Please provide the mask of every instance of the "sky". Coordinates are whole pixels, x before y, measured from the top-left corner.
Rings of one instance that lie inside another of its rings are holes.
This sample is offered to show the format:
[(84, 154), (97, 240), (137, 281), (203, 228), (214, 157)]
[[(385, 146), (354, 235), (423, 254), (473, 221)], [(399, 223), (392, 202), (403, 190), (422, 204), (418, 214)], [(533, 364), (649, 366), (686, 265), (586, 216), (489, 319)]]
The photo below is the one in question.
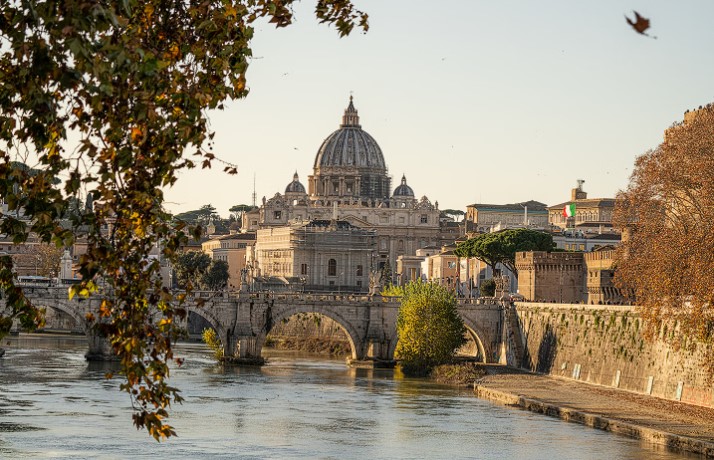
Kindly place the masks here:
[[(255, 182), (257, 202), (283, 192), (296, 171), (305, 186), (321, 142), (338, 128), (351, 94), (363, 127), (380, 145), (395, 188), (404, 173), (417, 198), (425, 195), (442, 209), (462, 209), (473, 203), (503, 204), (533, 200), (552, 205), (567, 201), (579, 178), (589, 198), (614, 197), (618, 190), (626, 188), (636, 157), (659, 145), (665, 129), (682, 118), (685, 111), (714, 101), (714, 5), (713, 1), (516, 0), (487, 1), (355, 0), (356, 7), (369, 13), (370, 31), (340, 38), (335, 30), (313, 19), (314, 0), (296, 3), (294, 24), (282, 30), (265, 23), (257, 24), (253, 45), (253, 59), (247, 75), (250, 94), (244, 99), (229, 102), (225, 110), (210, 113), (217, 157), (238, 166), (238, 175), (226, 175), (218, 162), (211, 171), (197, 169), (182, 173), (176, 186), (166, 192), (167, 208), (176, 214), (210, 204), (225, 218), (231, 205), (250, 204)], [(651, 20), (651, 38), (636, 33), (624, 20), (634, 10)]]

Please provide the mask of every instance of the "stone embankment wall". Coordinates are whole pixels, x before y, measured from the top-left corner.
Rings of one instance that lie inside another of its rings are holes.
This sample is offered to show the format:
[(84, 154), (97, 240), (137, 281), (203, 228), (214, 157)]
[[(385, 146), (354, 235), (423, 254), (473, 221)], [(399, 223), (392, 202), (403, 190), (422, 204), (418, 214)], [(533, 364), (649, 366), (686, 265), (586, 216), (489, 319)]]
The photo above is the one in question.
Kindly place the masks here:
[(644, 337), (642, 320), (633, 306), (578, 305), (517, 302), (516, 307), (524, 350), (521, 367), (538, 372), (609, 386), (669, 399), (695, 404), (714, 407), (714, 390), (707, 374), (705, 345), (699, 345), (692, 349), (672, 345), (675, 333), (674, 328), (662, 328), (659, 339), (650, 342)]

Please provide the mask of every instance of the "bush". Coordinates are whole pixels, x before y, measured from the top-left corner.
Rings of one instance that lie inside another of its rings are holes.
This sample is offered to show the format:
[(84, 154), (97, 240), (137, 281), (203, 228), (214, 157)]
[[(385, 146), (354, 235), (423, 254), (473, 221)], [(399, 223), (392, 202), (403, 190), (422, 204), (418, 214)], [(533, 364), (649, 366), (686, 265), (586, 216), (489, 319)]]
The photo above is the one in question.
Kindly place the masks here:
[(495, 294), (496, 284), (495, 279), (492, 278), (485, 280), (481, 283), (480, 288), (480, 295), (484, 297), (493, 297)]
[(435, 283), (411, 282), (405, 286), (397, 321), (398, 342), (395, 352), (404, 373), (408, 375), (425, 375), (435, 366), (451, 362), (455, 352), (464, 342), (465, 327), (456, 309), (457, 303), (453, 293), (446, 288)]
[(203, 330), (202, 335), (202, 339), (213, 352), (215, 359), (220, 360), (224, 357), (224, 351), (221, 343), (215, 330), (207, 328)]

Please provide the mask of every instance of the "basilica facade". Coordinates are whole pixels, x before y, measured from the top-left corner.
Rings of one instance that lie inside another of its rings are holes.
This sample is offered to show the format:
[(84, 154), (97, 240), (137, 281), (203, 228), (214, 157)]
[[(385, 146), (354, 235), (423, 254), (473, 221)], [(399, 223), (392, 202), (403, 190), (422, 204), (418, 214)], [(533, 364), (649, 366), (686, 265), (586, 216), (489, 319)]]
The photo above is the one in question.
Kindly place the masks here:
[[(264, 197), (259, 208), (243, 215), (243, 229), (257, 232), (256, 250), (266, 254), (255, 254), (254, 260), (265, 261), (272, 250), (268, 241), (261, 242), (261, 230), (278, 227), (295, 227), (299, 224), (315, 221), (345, 222), (351, 227), (371, 231), (374, 235), (369, 264), (370, 270), (380, 270), (388, 264), (393, 272), (396, 267), (396, 258), (402, 255), (414, 255), (417, 249), (451, 243), (457, 236), (442, 227), (438, 202), (432, 203), (425, 195), (418, 199), (403, 174), (398, 185), (393, 189), (387, 166), (381, 149), (373, 137), (361, 127), (358, 113), (351, 98), (338, 129), (327, 137), (317, 151), (312, 172), (307, 178), (307, 189), (301, 182), (297, 171), (283, 193), (277, 193), (270, 199)], [(325, 279), (322, 273), (302, 273), (305, 269), (305, 262), (283, 260), (281, 264), (281, 276), (308, 276), (312, 280)], [(259, 269), (263, 276), (270, 275), (272, 269), (263, 261)], [(283, 246), (280, 255), (289, 257), (290, 251)], [(312, 265), (310, 270), (323, 270), (328, 268)], [(356, 267), (348, 267), (347, 271), (356, 273)], [(321, 251), (318, 243), (313, 251)], [(359, 265), (367, 265), (362, 259)], [(312, 260), (321, 260), (315, 255)], [(338, 282), (350, 282), (346, 279)]]

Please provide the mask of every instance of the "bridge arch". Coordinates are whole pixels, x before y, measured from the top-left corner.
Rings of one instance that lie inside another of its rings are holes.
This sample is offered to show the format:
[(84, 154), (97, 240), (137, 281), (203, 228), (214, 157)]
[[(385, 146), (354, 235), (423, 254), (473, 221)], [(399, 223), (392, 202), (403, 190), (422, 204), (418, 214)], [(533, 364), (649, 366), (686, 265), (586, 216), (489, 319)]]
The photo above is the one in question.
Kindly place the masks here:
[(363, 342), (354, 326), (348, 321), (338, 312), (332, 309), (321, 306), (313, 305), (292, 305), (284, 308), (277, 308), (272, 311), (270, 322), (263, 327), (256, 337), (256, 351), (259, 356), (267, 338), (274, 325), (295, 315), (303, 313), (315, 313), (320, 314), (331, 319), (346, 333), (351, 350), (351, 359), (361, 359), (364, 351)]
[[(216, 332), (223, 348), (225, 353), (229, 355), (232, 351), (228, 349), (230, 345), (227, 343), (228, 331), (223, 323), (216, 318), (214, 314), (205, 308), (193, 306), (185, 306), (187, 313), (188, 313), (193, 313), (207, 321)], [(186, 316), (186, 323), (188, 326), (188, 314)]]
[(478, 354), (481, 358), (481, 362), (485, 363), (488, 362), (488, 357), (492, 355), (490, 355), (490, 350), (487, 351), (483, 341), (483, 340), (480, 338), (484, 336), (483, 332), (478, 332), (475, 326), (472, 323), (471, 325), (467, 324), (467, 320), (464, 318), (464, 324), (466, 328), (467, 332), (473, 340), (477, 346)]
[[(492, 351), (490, 345), (482, 340), (482, 337), (488, 337), (484, 330), (468, 318), (461, 315), (463, 321), (466, 328), (467, 332), (474, 341), (482, 358), (482, 362), (487, 363), (492, 355)], [(398, 341), (397, 333), (395, 333), (396, 340), (393, 341), (390, 345), (389, 352), (389, 356), (394, 357), (394, 355)]]
[(53, 299), (51, 303), (44, 299), (37, 299), (33, 300), (35, 307), (42, 308), (47, 308), (64, 313), (72, 318), (78, 326), (85, 334), (89, 333), (87, 325), (87, 321), (85, 316), (85, 309), (78, 308), (78, 301), (67, 301), (67, 302), (55, 299)]

